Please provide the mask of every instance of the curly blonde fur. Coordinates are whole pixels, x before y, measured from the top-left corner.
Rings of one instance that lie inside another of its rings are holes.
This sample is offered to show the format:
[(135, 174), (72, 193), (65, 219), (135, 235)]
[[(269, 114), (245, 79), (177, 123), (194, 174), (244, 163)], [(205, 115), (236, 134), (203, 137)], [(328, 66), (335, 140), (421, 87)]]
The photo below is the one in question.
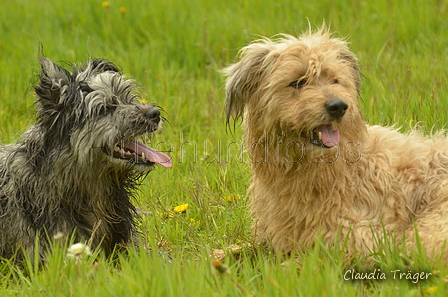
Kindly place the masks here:
[(406, 238), (409, 247), (415, 246), (415, 229), (430, 255), (442, 251), (448, 233), (448, 140), (440, 133), (429, 138), (415, 131), (405, 135), (390, 128), (366, 125), (358, 104), (361, 78), (360, 68), (356, 57), (349, 49), (346, 41), (334, 37), (323, 27), (316, 32), (308, 32), (298, 38), (288, 35), (281, 35), (274, 39), (265, 38), (254, 42), (241, 50), (239, 61), (224, 70), (226, 77), (226, 106), (227, 120), (242, 118), (245, 142), (251, 161), (252, 178), (249, 192), (251, 199), (251, 211), (255, 218), (253, 230), (258, 241), (270, 243), (276, 251), (289, 252), (304, 246), (312, 246), (319, 235), (327, 245), (340, 244), (348, 238), (347, 253), (369, 254), (377, 249), (375, 235), (387, 232), (396, 235), (398, 239)]

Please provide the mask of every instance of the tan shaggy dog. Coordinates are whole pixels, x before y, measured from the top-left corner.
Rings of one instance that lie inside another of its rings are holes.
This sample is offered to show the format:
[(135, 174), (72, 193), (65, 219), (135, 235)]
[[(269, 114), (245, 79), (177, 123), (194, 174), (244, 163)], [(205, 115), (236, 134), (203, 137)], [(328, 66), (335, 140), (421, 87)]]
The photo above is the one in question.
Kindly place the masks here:
[(416, 131), (404, 135), (390, 128), (366, 125), (358, 103), (360, 92), (361, 75), (358, 61), (344, 40), (333, 38), (327, 29), (323, 28), (315, 32), (308, 32), (298, 38), (288, 35), (281, 35), (276, 39), (260, 39), (243, 48), (240, 53), (240, 60), (224, 70), (226, 77), (226, 106), (227, 120), (242, 118), (245, 144), (250, 157), (252, 178), (249, 192), (251, 199), (251, 211), (255, 218), (253, 230), (258, 241), (270, 243), (275, 250), (286, 253), (304, 246), (312, 246), (319, 235), (328, 246), (341, 245), (348, 239), (347, 254), (369, 254), (377, 249), (376, 234), (395, 234), (398, 240), (406, 240), (408, 246), (415, 246), (415, 227), (430, 256), (440, 254), (448, 235), (448, 140), (440, 133), (427, 138)]

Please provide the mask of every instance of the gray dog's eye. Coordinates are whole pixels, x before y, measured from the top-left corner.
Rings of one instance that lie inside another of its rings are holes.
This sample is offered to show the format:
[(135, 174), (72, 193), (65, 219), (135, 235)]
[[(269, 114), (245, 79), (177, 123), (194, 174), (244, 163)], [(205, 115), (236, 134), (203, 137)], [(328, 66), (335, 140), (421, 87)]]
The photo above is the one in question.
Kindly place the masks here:
[(289, 84), (289, 86), (295, 88), (299, 89), (303, 87), (306, 83), (307, 82), (306, 79), (301, 79), (297, 80)]

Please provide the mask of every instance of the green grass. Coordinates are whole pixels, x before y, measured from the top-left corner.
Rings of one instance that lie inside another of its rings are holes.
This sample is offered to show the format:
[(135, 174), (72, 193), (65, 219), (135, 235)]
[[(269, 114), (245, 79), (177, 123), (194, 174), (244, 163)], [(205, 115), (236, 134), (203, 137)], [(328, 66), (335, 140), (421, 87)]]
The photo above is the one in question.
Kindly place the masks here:
[[(395, 248), (385, 248), (383, 253), (372, 257), (373, 264), (367, 266), (361, 262), (354, 266), (360, 271), (381, 270), (428, 271), (438, 275), (417, 284), (404, 280), (368, 281), (346, 281), (343, 277), (347, 267), (340, 251), (319, 246), (301, 253), (301, 267), (281, 265), (287, 259), (272, 254), (267, 248), (251, 246), (250, 224), (245, 193), (249, 183), (248, 156), (241, 157), (241, 128), (232, 133), (226, 130), (223, 110), (224, 80), (218, 70), (235, 61), (238, 49), (261, 35), (271, 36), (281, 32), (295, 34), (307, 29), (308, 22), (317, 27), (325, 20), (339, 37), (349, 36), (353, 50), (361, 62), (364, 75), (361, 106), (368, 124), (395, 124), (405, 132), (418, 123), (425, 132), (446, 127), (448, 112), (448, 4), (448, 0), (304, 1), (267, 1), (245, 0), (237, 1), (175, 0), (153, 1), (110, 1), (110, 8), (104, 8), (101, 1), (49, 1), (11, 0), (3, 2), (0, 15), (0, 142), (13, 142), (33, 121), (33, 98), (30, 86), (37, 71), (38, 50), (41, 43), (45, 55), (56, 62), (82, 62), (89, 58), (101, 57), (113, 61), (143, 86), (143, 98), (162, 106), (169, 121), (164, 130), (155, 140), (158, 149), (171, 150), (174, 166), (170, 169), (157, 168), (144, 182), (137, 204), (154, 215), (144, 217), (140, 225), (145, 238), (154, 249), (170, 250), (175, 262), (171, 264), (161, 257), (133, 251), (115, 261), (98, 257), (98, 264), (93, 264), (93, 256), (76, 263), (65, 258), (66, 247), (55, 247), (55, 251), (41, 270), (28, 261), (23, 269), (5, 262), (0, 263), (0, 296), (417, 296), (444, 295), (447, 289), (445, 278), (448, 273), (448, 264), (440, 262), (432, 265), (418, 252), (409, 259), (403, 258)], [(243, 251), (225, 259), (224, 264), (230, 266), (230, 273), (219, 274), (212, 265), (211, 253), (215, 249), (224, 249), (232, 245), (244, 246)], [(187, 212), (167, 218), (166, 213), (173, 212), (173, 207), (188, 203)]]

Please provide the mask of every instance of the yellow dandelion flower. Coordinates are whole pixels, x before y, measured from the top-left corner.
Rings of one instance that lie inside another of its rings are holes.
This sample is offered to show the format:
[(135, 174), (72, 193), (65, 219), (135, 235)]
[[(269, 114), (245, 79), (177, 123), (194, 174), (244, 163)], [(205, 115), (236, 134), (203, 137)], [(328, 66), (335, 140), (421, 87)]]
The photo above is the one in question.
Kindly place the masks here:
[(173, 218), (174, 216), (175, 215), (171, 212), (167, 212), (163, 213), (160, 213), (160, 216), (166, 218)]
[(223, 197), (224, 200), (229, 202), (232, 201), (232, 196), (231, 195)]
[(198, 226), (202, 223), (198, 220), (195, 220), (194, 218), (190, 218), (190, 221), (193, 223), (197, 224)]
[(102, 2), (102, 7), (106, 9), (110, 7), (110, 5), (111, 5), (109, 1), (106, 1)]
[(213, 260), (212, 264), (215, 269), (221, 274), (230, 274), (230, 270), (228, 266), (222, 263), (221, 260), (220, 260), (216, 258), (216, 259)]
[(140, 102), (142, 104), (148, 104), (148, 100), (144, 99), (141, 99)]
[(439, 287), (433, 286), (431, 288), (430, 286), (427, 290), (426, 288), (426, 292), (431, 294), (435, 294), (438, 288)]
[(122, 15), (126, 14), (126, 8), (122, 7), (120, 7), (119, 10)]
[(184, 204), (174, 207), (174, 211), (179, 212), (177, 213), (182, 213), (186, 212), (186, 211), (188, 208), (189, 204)]
[(222, 198), (226, 201), (230, 202), (236, 200), (240, 200), (245, 196), (243, 195), (235, 194), (237, 195), (230, 195)]

